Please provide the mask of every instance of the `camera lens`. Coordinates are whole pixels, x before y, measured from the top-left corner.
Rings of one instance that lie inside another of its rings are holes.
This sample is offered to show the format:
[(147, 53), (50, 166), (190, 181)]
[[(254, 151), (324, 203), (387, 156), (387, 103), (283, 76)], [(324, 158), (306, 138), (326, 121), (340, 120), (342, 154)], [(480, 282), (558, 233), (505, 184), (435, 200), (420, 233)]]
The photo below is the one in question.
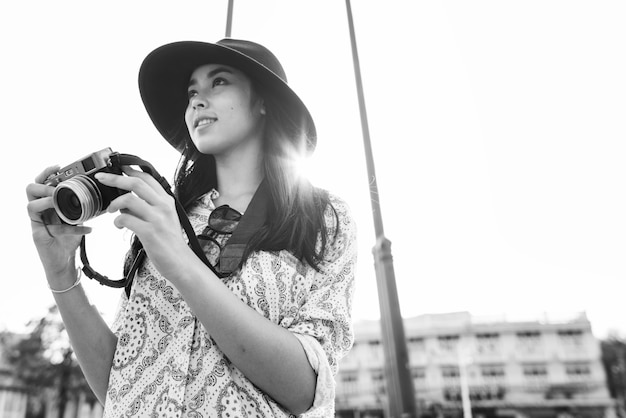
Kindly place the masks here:
[(57, 213), (64, 222), (74, 225), (80, 224), (96, 216), (101, 212), (102, 202), (102, 197), (99, 189), (94, 181), (89, 177), (82, 175), (78, 175), (60, 183), (56, 188), (53, 195), (53, 202)]
[(61, 188), (56, 196), (59, 206), (66, 217), (71, 220), (77, 220), (81, 218), (83, 211), (78, 197), (75, 192), (68, 188)]

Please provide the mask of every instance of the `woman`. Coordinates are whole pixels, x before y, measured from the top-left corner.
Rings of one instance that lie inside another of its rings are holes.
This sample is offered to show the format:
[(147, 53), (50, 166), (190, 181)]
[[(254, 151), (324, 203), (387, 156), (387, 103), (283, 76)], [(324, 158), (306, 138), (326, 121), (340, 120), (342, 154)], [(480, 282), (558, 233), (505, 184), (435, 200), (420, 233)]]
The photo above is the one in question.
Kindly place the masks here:
[(204, 264), (190, 249), (176, 213), (174, 201), (150, 175), (125, 167), (123, 175), (99, 173), (97, 178), (102, 184), (131, 191), (114, 200), (107, 211), (119, 213), (113, 224), (134, 231), (135, 239), (127, 257), (127, 272), (142, 246), (148, 256), (135, 275), (127, 297), (125, 293), (114, 325), (110, 328), (90, 304), (81, 287), (74, 257), (81, 236), (91, 231), (86, 226), (44, 225), (41, 213), (52, 207), (53, 187), (42, 184), (58, 167), (47, 168), (27, 189), (33, 236), (48, 280), (84, 374), (97, 397), (105, 404), (105, 416), (273, 417), (294, 415), (334, 417), (334, 377), (338, 361), (352, 346), (351, 308), (356, 254), (355, 225), (344, 202), (298, 177), (297, 162), (315, 150), (316, 138), (314, 122), (304, 104), (288, 86), (283, 69), (274, 55), (260, 44), (227, 38), (216, 43), (180, 42), (159, 47), (145, 58), (139, 73), (140, 92), (146, 109), (158, 130), (182, 155), (176, 176), (175, 193), (184, 206), (213, 269)]

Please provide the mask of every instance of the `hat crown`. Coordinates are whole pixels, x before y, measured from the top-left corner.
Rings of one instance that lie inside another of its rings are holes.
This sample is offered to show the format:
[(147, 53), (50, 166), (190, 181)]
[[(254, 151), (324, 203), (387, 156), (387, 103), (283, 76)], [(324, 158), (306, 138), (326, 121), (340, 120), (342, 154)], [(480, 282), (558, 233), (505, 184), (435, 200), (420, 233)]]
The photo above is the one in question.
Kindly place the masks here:
[(233, 66), (248, 76), (261, 93), (270, 95), (286, 114), (289, 120), (297, 122), (302, 133), (294, 134), (293, 141), (306, 141), (306, 150), (311, 153), (316, 147), (317, 138), (315, 126), (311, 114), (296, 93), (288, 86), (285, 71), (275, 55), (263, 46), (251, 41), (226, 38), (214, 43), (191, 41), (182, 41), (163, 45), (154, 50), (144, 59), (139, 72), (139, 87), (142, 100), (149, 115), (155, 126), (166, 140), (179, 151), (183, 152), (191, 140), (188, 132), (184, 125), (183, 114), (189, 103), (186, 91), (190, 76), (198, 67), (212, 63)]
[(235, 51), (257, 62), (272, 72), (286, 83), (287, 83), (287, 79), (285, 71), (277, 58), (270, 50), (261, 45), (254, 42), (229, 38), (226, 38), (216, 42), (217, 44)]

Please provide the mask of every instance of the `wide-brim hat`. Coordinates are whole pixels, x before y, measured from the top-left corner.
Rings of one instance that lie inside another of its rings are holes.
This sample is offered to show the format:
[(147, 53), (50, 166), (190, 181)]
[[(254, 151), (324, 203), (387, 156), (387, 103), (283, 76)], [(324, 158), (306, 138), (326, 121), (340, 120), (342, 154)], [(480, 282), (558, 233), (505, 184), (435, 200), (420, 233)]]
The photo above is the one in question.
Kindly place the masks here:
[(302, 129), (296, 141), (306, 140), (306, 148), (309, 153), (313, 151), (316, 145), (316, 129), (312, 118), (307, 108), (295, 92), (288, 86), (285, 71), (273, 53), (263, 46), (250, 41), (227, 38), (214, 43), (191, 41), (176, 42), (164, 45), (154, 50), (144, 59), (139, 72), (139, 88), (142, 100), (149, 116), (160, 133), (173, 147), (182, 152), (189, 140), (189, 134), (184, 122), (184, 115), (188, 103), (187, 90), (190, 77), (193, 71), (200, 66), (213, 63), (231, 66), (245, 73), (260, 90), (261, 94), (270, 95), (281, 104), (284, 110), (293, 120), (302, 125)]

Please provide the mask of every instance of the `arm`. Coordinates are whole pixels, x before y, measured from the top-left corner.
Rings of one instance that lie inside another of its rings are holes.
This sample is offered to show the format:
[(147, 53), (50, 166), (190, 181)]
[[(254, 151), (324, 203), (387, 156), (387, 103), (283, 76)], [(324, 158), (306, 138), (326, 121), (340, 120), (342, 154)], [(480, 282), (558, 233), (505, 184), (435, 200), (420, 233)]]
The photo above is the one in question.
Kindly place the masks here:
[(315, 399), (312, 410), (314, 414), (329, 414), (327, 407), (332, 404), (335, 397), (335, 376), (338, 370), (339, 360), (347, 354), (354, 340), (351, 310), (355, 284), (355, 269), (357, 254), (356, 226), (346, 203), (331, 194), (330, 203), (325, 212), (325, 219), (327, 230), (327, 243), (322, 261), (319, 266), (319, 271), (314, 273), (313, 283), (307, 295), (306, 301), (300, 308), (297, 315), (287, 328), (296, 335), (304, 347), (310, 362), (317, 374), (317, 383)]
[(128, 169), (125, 176), (104, 174), (96, 176), (102, 184), (133, 191), (114, 200), (109, 207), (110, 212), (120, 211), (114, 222), (117, 227), (130, 229), (140, 238), (149, 257), (161, 274), (173, 283), (211, 336), (231, 362), (252, 382), (286, 409), (295, 414), (302, 413), (312, 405), (315, 389), (316, 376), (298, 339), (289, 331), (265, 318), (236, 297), (195, 255), (184, 241), (173, 200), (152, 177), (144, 173)]
[(290, 412), (297, 415), (309, 409), (313, 402), (316, 383), (316, 376), (298, 339), (288, 330), (272, 322), (244, 303), (231, 292), (190, 250), (186, 249), (187, 257), (180, 257), (181, 263), (180, 273), (168, 277), (181, 293), (195, 314), (227, 357), (247, 378)]
[[(100, 402), (104, 404), (106, 397), (109, 376), (117, 342), (117, 338), (110, 329), (98, 311), (89, 301), (82, 287), (79, 286), (65, 293), (55, 293), (54, 297), (66, 329), (68, 333), (72, 347), (77, 357), (84, 375), (92, 390)], [(69, 273), (48, 278), (50, 285), (53, 289), (66, 289), (76, 280), (76, 270), (72, 269)], [(70, 285), (59, 285), (54, 288), (53, 283), (59, 282), (70, 283)]]
[[(50, 167), (40, 174), (33, 184), (28, 185), (26, 191), (29, 202), (27, 208), (31, 221), (32, 235), (50, 287), (57, 290), (67, 289), (76, 281), (77, 275), (75, 264), (75, 254), (82, 236), (90, 232), (90, 227), (63, 225), (56, 216), (45, 221), (53, 223), (45, 227), (43, 213), (52, 209), (52, 195), (54, 188), (43, 184), (48, 175), (56, 171), (56, 167)], [(55, 294), (55, 299), (69, 335), (72, 347), (76, 354), (86, 379), (100, 401), (104, 402), (113, 355), (116, 343), (116, 339), (97, 311), (89, 302), (82, 288), (78, 286), (67, 292)]]

